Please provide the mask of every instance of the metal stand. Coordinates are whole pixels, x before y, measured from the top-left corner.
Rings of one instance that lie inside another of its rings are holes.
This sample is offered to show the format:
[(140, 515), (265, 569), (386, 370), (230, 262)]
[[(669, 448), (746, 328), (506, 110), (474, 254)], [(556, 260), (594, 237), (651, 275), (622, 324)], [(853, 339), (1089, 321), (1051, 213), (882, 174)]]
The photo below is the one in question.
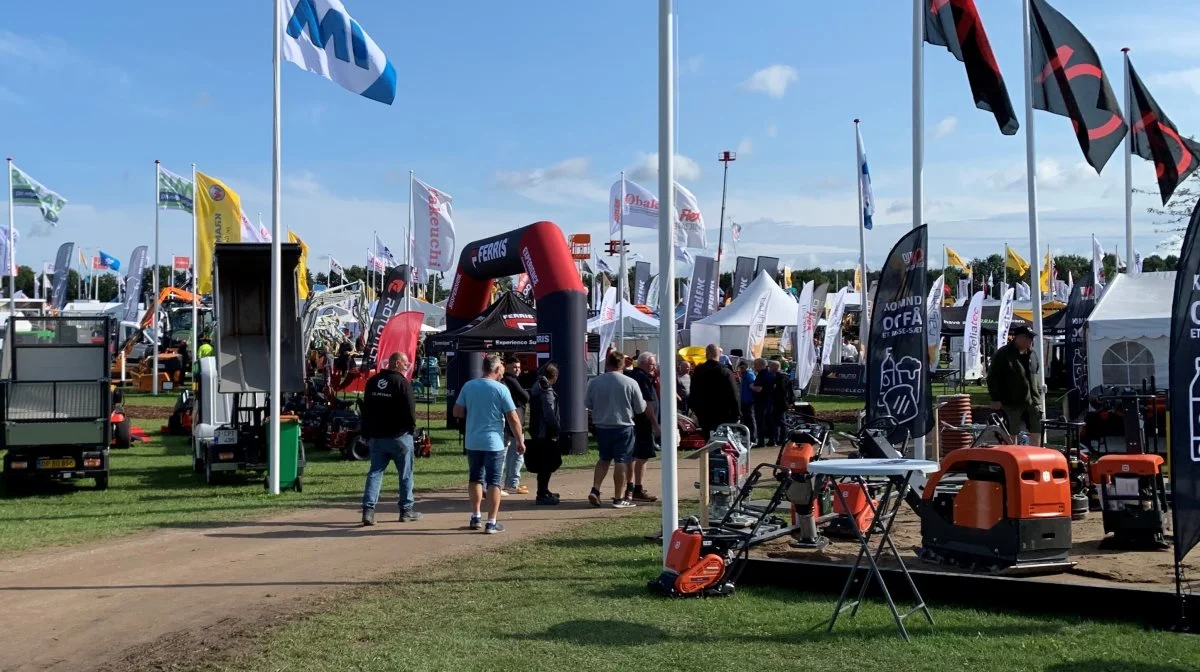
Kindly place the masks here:
[[(905, 618), (919, 611), (925, 615), (930, 624), (934, 626), (934, 620), (909, 573), (891, 536), (891, 530), (900, 507), (908, 490), (912, 472), (906, 472), (896, 497), (890, 497), (895, 488), (892, 480), (888, 479), (878, 508), (872, 501), (864, 478), (860, 476), (849, 476), (852, 482), (862, 488), (873, 517), (872, 522), (865, 535), (857, 525), (853, 526), (860, 543), (860, 549), (854, 565), (849, 574), (826, 632), (832, 632), (838, 618), (843, 611), (851, 609), (850, 618), (856, 615), (873, 578), (877, 579), (901, 636), (906, 642), (911, 641), (904, 624)], [(878, 562), (886, 548), (890, 549), (917, 602), (916, 606), (902, 614), (898, 610), (879, 568)], [(857, 598), (851, 602), (847, 602), (847, 597), (865, 557), (869, 564), (869, 570), (861, 585)], [(845, 511), (851, 510), (841, 489), (835, 486), (834, 490)], [(871, 539), (880, 534), (882, 538), (873, 554), (870, 549)]]

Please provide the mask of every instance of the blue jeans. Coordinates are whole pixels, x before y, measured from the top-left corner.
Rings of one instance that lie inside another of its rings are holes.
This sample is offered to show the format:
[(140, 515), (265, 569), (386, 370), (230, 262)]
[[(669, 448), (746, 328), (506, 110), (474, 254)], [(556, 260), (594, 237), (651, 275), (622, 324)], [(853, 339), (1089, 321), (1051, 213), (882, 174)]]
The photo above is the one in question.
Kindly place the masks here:
[(399, 507), (401, 511), (411, 510), (414, 504), (413, 489), (413, 469), (414, 449), (412, 434), (406, 434), (395, 437), (369, 439), (370, 455), (370, 467), (366, 480), (362, 503), (363, 510), (374, 510), (378, 501), (384, 474), (389, 464), (394, 462), (399, 473)]
[(501, 483), (501, 477), (505, 461), (505, 451), (487, 451), (467, 450), (466, 453), (468, 462), (469, 482), (473, 484), (478, 483), (488, 487), (492, 486), (499, 487)]
[(617, 427), (596, 427), (596, 437), (600, 462), (614, 462), (618, 464), (628, 464), (632, 461), (635, 443), (633, 426), (621, 426)]
[(505, 434), (505, 460), (503, 482), (505, 487), (509, 489), (514, 489), (519, 486), (521, 478), (521, 471), (524, 465), (524, 455), (517, 452), (517, 442), (515, 438)]

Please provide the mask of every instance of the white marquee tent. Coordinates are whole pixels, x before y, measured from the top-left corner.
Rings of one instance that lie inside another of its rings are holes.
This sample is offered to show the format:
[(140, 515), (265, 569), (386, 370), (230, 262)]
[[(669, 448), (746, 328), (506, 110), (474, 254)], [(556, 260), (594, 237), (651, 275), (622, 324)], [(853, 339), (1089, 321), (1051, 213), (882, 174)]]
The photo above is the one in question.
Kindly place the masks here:
[(784, 290), (764, 271), (757, 276), (729, 305), (712, 315), (689, 325), (692, 345), (701, 345), (717, 342), (727, 353), (733, 349), (745, 349), (749, 339), (749, 330), (761, 297), (770, 296), (767, 312), (767, 327), (796, 326), (798, 305), (796, 300)]
[(1104, 289), (1099, 301), (1088, 320), (1087, 347), (1089, 386), (1106, 385), (1130, 385), (1140, 387), (1142, 380), (1154, 375), (1158, 388), (1167, 387), (1170, 366), (1169, 359), (1170, 324), (1175, 278), (1175, 272), (1159, 272), (1136, 275), (1120, 274)]

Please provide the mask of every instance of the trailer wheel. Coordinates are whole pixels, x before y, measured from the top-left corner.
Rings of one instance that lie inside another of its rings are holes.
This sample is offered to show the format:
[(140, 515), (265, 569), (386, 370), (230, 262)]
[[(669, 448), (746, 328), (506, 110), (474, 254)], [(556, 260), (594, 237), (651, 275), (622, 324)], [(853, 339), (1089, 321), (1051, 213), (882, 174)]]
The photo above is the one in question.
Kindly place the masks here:
[(131, 423), (130, 418), (126, 418), (119, 423), (115, 425), (115, 448), (127, 449), (130, 448), (132, 442)]
[(109, 486), (109, 476), (107, 473), (102, 475), (97, 475), (95, 478), (95, 484), (96, 490), (101, 491), (106, 491)]

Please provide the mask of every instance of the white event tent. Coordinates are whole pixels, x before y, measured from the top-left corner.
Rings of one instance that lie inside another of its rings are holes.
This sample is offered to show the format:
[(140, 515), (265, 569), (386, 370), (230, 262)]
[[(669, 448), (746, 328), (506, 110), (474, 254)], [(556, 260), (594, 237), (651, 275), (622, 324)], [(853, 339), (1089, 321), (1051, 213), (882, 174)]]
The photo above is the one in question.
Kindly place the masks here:
[(691, 344), (701, 346), (711, 343), (718, 343), (727, 353), (734, 349), (745, 349), (749, 339), (749, 332), (760, 298), (764, 296), (771, 297), (767, 309), (766, 327), (779, 327), (796, 326), (798, 302), (785, 291), (764, 271), (757, 276), (730, 304), (712, 315), (689, 325)]
[(1169, 358), (1171, 313), (1176, 272), (1156, 272), (1137, 275), (1119, 274), (1104, 290), (1098, 303), (1088, 319), (1087, 348), (1089, 386), (1116, 385), (1140, 387), (1143, 380), (1154, 376), (1157, 387), (1167, 388), (1170, 366)]

